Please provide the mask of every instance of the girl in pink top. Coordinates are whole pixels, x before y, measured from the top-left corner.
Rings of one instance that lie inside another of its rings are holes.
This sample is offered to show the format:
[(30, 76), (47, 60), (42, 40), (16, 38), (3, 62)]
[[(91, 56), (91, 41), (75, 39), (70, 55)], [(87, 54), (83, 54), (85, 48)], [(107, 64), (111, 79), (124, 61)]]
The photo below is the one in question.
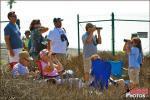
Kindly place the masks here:
[(59, 76), (59, 72), (63, 71), (63, 69), (62, 64), (57, 60), (59, 59), (55, 58), (55, 62), (54, 64), (54, 59), (51, 58), (51, 55), (47, 55), (49, 54), (47, 49), (43, 49), (40, 53), (40, 58), (41, 60), (40, 61), (42, 73), (42, 76), (50, 77), (54, 77)]

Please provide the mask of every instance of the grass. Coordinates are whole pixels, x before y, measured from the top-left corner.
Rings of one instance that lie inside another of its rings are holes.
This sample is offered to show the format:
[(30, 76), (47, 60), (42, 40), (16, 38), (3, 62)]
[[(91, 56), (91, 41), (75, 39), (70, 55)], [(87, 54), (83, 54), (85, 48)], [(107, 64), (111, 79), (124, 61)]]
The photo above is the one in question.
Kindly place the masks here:
[[(6, 70), (4, 72), (3, 70), (7, 67), (5, 61), (1, 61), (0, 65), (2, 69), (1, 69), (3, 73), (0, 74), (0, 100), (93, 100), (116, 99), (125, 99), (125, 94), (121, 94), (125, 92), (123, 88), (122, 87), (118, 87), (110, 86), (108, 90), (106, 90), (103, 92), (98, 92), (96, 91), (92, 92), (92, 90), (88, 88), (80, 88), (82, 89), (77, 88), (74, 86), (70, 87), (70, 86), (66, 84), (64, 85), (55, 86), (57, 85), (47, 84), (46, 82), (42, 82), (30, 80), (16, 79), (12, 79), (11, 76), (10, 72)], [(150, 56), (145, 56), (143, 66), (141, 67), (140, 74), (140, 86), (144, 88), (149, 88), (150, 86), (150, 61)], [(83, 74), (83, 64), (82, 55), (78, 56), (71, 56), (70, 59), (67, 59), (66, 69), (72, 69), (76, 73), (76, 77), (82, 78)], [(124, 63), (124, 67), (128, 68), (127, 67), (127, 56), (121, 52), (119, 52), (115, 55), (117, 56), (112, 56), (110, 52), (107, 52), (103, 51), (105, 52), (100, 52), (99, 55), (105, 60), (122, 60)]]
[(102, 94), (92, 93), (89, 92), (89, 89), (79, 89), (74, 87), (70, 87), (67, 85), (62, 85), (58, 86), (50, 84), (44, 83), (40, 83), (33, 81), (27, 81), (19, 79), (11, 79), (7, 80), (2, 79), (0, 85), (0, 99), (3, 100), (10, 100), (8, 99), (17, 100), (97, 100), (101, 98), (101, 99), (112, 98), (112, 97), (116, 99), (117, 98), (121, 97), (121, 94), (117, 97), (114, 95), (118, 92), (116, 87), (111, 87)]

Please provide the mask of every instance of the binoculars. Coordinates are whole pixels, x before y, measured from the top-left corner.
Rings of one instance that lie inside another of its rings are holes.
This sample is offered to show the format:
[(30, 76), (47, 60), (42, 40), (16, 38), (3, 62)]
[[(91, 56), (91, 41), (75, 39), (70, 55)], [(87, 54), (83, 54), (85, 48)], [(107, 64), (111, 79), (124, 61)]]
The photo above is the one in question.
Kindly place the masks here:
[(104, 29), (101, 27), (96, 27), (96, 29)]
[(128, 39), (124, 39), (124, 43), (125, 42), (131, 41)]
[(66, 41), (67, 39), (66, 35), (65, 34), (61, 34), (61, 41)]

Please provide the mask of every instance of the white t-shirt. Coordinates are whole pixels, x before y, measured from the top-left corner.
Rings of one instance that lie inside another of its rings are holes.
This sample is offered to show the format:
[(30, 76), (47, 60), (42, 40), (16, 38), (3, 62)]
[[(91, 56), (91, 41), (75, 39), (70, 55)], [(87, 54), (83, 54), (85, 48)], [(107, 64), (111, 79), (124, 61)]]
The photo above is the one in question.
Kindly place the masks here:
[(66, 35), (65, 31), (61, 28), (54, 28), (54, 30), (50, 31), (48, 35), (48, 40), (51, 40), (52, 44), (51, 48), (52, 52), (57, 53), (61, 53), (65, 54), (67, 49), (67, 41), (62, 41), (61, 38), (61, 34), (65, 34)]

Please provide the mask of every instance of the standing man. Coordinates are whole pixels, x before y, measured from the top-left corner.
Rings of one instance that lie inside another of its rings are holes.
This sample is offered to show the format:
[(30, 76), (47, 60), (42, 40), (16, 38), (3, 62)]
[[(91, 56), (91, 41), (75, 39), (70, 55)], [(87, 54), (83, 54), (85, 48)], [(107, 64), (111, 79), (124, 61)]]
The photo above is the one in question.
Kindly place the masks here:
[(52, 55), (56, 55), (52, 57), (57, 57), (61, 63), (65, 62), (63, 63), (66, 64), (64, 59), (66, 59), (66, 56), (67, 48), (69, 44), (66, 34), (66, 32), (64, 28), (62, 28), (62, 23), (63, 19), (59, 18), (54, 18), (53, 20), (54, 26), (55, 26), (53, 30), (50, 31), (48, 35), (48, 49), (51, 54), (52, 52)]
[[(101, 40), (100, 29), (103, 29), (101, 28), (96, 28), (96, 26), (90, 23), (87, 23), (85, 28), (86, 30), (85, 35), (84, 33), (82, 37), (83, 47), (83, 54), (84, 70), (84, 81), (88, 83), (90, 78), (90, 76), (91, 62), (90, 58), (92, 55), (97, 53), (97, 45), (100, 44), (101, 44)], [(97, 35), (95, 37), (93, 34), (95, 30), (97, 30), (98, 38)]]
[(6, 46), (8, 50), (9, 60), (10, 67), (13, 68), (13, 65), (17, 63), (19, 60), (19, 54), (22, 50), (23, 44), (21, 39), (21, 35), (18, 25), (16, 23), (17, 17), (15, 13), (15, 12), (12, 11), (8, 13), (8, 16), (7, 16), (10, 22), (7, 24), (4, 30), (4, 35)]

